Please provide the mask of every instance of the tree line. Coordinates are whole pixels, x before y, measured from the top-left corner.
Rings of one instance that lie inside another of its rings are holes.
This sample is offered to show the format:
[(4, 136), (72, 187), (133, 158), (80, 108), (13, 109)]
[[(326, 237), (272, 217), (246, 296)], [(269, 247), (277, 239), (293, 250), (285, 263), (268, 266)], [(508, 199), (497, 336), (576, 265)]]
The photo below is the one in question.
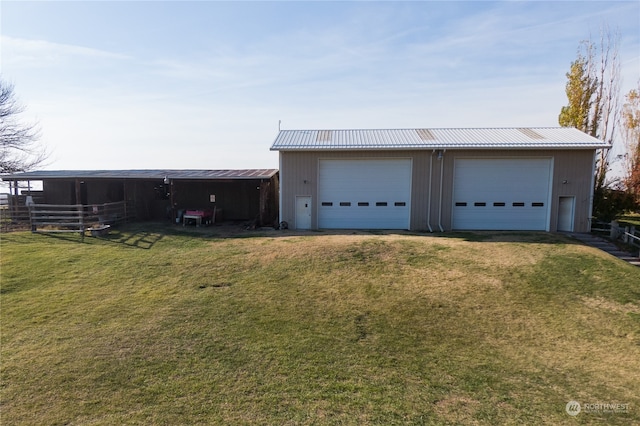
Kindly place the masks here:
[[(570, 65), (565, 89), (568, 104), (562, 107), (558, 119), (560, 125), (564, 127), (574, 127), (607, 143), (611, 148), (600, 149), (597, 158), (594, 183), (593, 216), (604, 221), (610, 221), (623, 212), (638, 209), (640, 204), (640, 79), (637, 87), (631, 90), (621, 99), (621, 83), (619, 49), (619, 35), (604, 26), (597, 41), (590, 39), (580, 42), (576, 58)], [(611, 168), (614, 162), (621, 162), (623, 176), (611, 176)], [(615, 146), (620, 146), (624, 152), (614, 158), (610, 158)]]

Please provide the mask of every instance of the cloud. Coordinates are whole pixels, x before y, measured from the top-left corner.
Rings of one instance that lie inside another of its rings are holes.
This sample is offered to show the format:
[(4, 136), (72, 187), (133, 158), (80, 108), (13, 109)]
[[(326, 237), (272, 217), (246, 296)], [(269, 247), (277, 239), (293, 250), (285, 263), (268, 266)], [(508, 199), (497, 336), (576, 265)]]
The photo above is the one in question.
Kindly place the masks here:
[(4, 64), (9, 66), (26, 67), (35, 66), (39, 68), (49, 66), (62, 65), (71, 60), (81, 59), (86, 60), (122, 60), (129, 59), (128, 56), (117, 53), (76, 45), (64, 44), (43, 40), (17, 38), (4, 35), (0, 37), (0, 43), (2, 46)]

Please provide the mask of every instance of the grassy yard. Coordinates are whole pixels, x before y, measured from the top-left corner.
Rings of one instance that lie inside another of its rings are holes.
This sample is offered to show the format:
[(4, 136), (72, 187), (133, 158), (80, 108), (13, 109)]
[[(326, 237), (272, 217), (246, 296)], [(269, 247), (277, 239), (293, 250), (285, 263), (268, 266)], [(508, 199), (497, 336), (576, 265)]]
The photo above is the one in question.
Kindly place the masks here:
[(623, 215), (618, 218), (618, 222), (621, 224), (634, 226), (639, 227), (640, 227), (640, 214), (636, 213), (630, 213)]
[[(539, 233), (451, 233), (438, 236), (403, 233), (312, 233), (297, 235), (290, 231), (242, 232), (234, 237), (218, 235), (218, 227), (188, 230), (150, 225), (120, 228), (104, 239), (13, 233), (1, 234), (1, 348), (0, 421), (3, 425), (112, 424), (382, 424), (640, 424), (640, 269), (562, 236)], [(570, 399), (583, 403), (583, 411), (573, 418), (564, 409)], [(623, 412), (608, 412), (586, 404), (628, 404)]]

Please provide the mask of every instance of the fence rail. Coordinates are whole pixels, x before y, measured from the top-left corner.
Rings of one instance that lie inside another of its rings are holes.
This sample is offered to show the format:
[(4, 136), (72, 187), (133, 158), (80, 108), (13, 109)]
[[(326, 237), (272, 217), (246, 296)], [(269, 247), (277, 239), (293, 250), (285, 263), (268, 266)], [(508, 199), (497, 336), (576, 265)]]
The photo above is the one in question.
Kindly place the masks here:
[(599, 222), (594, 222), (591, 229), (592, 232), (607, 234), (613, 240), (618, 240), (636, 248), (640, 248), (640, 230), (636, 230), (635, 226), (621, 225), (615, 221), (609, 223)]
[(135, 211), (129, 203), (123, 201), (121, 202), (86, 205), (75, 204), (77, 205), (27, 204), (10, 203), (0, 209), (0, 218), (3, 230), (13, 227), (24, 228), (30, 228), (32, 232), (75, 232), (84, 234), (85, 230), (94, 227), (119, 224), (134, 219), (133, 211)]

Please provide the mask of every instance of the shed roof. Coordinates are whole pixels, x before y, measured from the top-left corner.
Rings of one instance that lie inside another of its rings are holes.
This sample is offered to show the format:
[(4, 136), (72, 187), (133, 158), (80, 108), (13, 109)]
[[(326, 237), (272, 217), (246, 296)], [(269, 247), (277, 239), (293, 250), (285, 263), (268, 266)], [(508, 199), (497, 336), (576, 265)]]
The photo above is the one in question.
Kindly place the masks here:
[(233, 170), (168, 170), (162, 169), (160, 170), (69, 170), (47, 171), (37, 171), (9, 174), (0, 176), (4, 180), (32, 180), (57, 179), (164, 179), (165, 177), (172, 180), (232, 180), (255, 179), (268, 179), (274, 176), (278, 171), (277, 169), (255, 169)]
[(325, 130), (280, 130), (270, 150), (282, 151), (293, 150), (301, 151), (308, 150), (355, 150), (444, 149), (589, 149), (608, 148), (607, 144), (574, 128), (558, 127), (560, 128), (455, 128), (389, 129)]

